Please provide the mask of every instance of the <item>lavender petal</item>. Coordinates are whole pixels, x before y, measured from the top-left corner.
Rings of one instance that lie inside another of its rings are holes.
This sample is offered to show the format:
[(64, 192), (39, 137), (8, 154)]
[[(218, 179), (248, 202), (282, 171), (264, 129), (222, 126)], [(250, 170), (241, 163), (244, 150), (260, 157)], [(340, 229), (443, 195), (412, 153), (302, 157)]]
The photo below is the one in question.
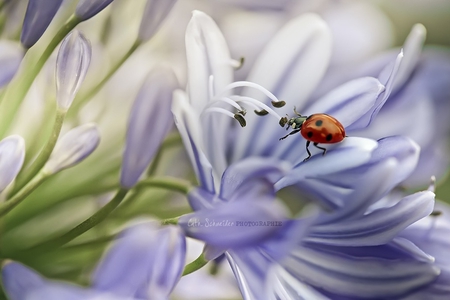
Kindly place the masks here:
[(24, 161), (25, 155), (25, 142), (22, 137), (17, 135), (13, 135), (3, 139), (0, 143), (0, 192), (4, 190), (15, 178), (19, 172), (22, 167)]

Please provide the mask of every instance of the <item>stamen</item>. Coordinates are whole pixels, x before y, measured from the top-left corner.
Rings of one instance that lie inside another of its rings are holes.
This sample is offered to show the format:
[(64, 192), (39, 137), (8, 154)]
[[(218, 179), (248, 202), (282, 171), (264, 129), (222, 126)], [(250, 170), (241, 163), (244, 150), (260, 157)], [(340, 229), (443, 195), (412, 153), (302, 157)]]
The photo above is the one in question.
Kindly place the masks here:
[(208, 92), (209, 94), (209, 99), (213, 99), (214, 97), (214, 77), (215, 76), (211, 75), (209, 77), (209, 84), (208, 82), (209, 88)]
[(286, 102), (282, 100), (278, 101), (279, 102), (275, 101), (272, 100), (271, 102), (272, 106), (274, 106), (276, 108), (280, 108), (286, 105)]
[(239, 123), (241, 127), (245, 127), (246, 125), (246, 121), (244, 117), (240, 114), (238, 114), (238, 113), (234, 115), (234, 117)]
[(215, 112), (221, 113), (230, 117), (234, 119), (235, 117), (235, 115), (229, 111), (225, 109), (216, 107), (210, 107), (206, 109), (201, 113), (201, 116), (206, 113), (210, 113)]
[(436, 179), (434, 175), (432, 177), (431, 175), (430, 181), (429, 188), (428, 186), (428, 191), (430, 191), (434, 193), (435, 191), (435, 187)]
[(244, 111), (244, 110), (241, 106), (231, 99), (227, 97), (223, 97), (217, 98), (211, 98), (215, 100), (208, 102), (209, 103), (205, 106), (206, 108), (214, 106), (216, 104), (223, 102), (229, 104), (235, 108), (239, 111)]
[(269, 113), (265, 110), (263, 109), (259, 111), (258, 110), (254, 110), (254, 113), (258, 115), (259, 116), (264, 116), (268, 114)]
[(239, 70), (243, 66), (245, 59), (246, 58), (242, 57), (238, 60), (232, 59), (231, 61), (231, 65), (235, 70)]
[(257, 109), (263, 109), (265, 110), (270, 114), (277, 118), (278, 121), (281, 117), (280, 115), (279, 115), (272, 109), (270, 107), (259, 101), (250, 97), (233, 95), (235, 96), (233, 96), (229, 97), (237, 102), (242, 102), (253, 107)]
[(261, 92), (273, 101), (278, 102), (280, 102), (280, 100), (276, 98), (276, 96), (271, 93), (271, 92), (259, 85), (255, 83), (246, 81), (237, 81), (227, 85), (221, 93), (222, 94), (226, 93), (227, 91), (235, 88), (244, 87), (248, 87), (253, 88)]

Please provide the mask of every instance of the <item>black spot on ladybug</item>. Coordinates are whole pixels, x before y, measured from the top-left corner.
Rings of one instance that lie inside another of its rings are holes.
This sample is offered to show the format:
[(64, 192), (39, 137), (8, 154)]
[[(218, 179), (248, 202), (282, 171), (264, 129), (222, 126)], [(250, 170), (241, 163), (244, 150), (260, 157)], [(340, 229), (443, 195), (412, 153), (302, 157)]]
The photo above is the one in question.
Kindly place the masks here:
[(331, 135), (333, 134), (329, 134), (326, 136), (326, 140), (329, 141), (331, 141), (333, 136)]
[(318, 127), (322, 126), (323, 121), (321, 120), (317, 120), (315, 123), (316, 126)]
[(307, 135), (310, 139), (313, 135), (313, 132), (312, 131), (308, 131), (310, 132), (307, 132)]

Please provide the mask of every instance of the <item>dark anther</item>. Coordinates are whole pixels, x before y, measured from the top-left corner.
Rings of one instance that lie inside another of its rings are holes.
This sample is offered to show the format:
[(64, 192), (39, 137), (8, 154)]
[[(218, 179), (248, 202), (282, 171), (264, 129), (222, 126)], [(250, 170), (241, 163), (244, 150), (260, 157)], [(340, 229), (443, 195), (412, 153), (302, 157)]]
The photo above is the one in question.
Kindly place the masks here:
[(280, 108), (286, 105), (286, 102), (282, 100), (278, 101), (274, 101), (272, 100), (271, 102), (273, 107)]
[(443, 214), (442, 211), (436, 210), (435, 210), (429, 215), (434, 217), (439, 216)]
[(260, 116), (264, 116), (268, 114), (268, 112), (264, 109), (263, 109), (259, 111), (255, 110), (254, 111), (256, 115)]
[(279, 124), (282, 128), (283, 127), (287, 124), (288, 120), (288, 118), (286, 117), (282, 117), (279, 122)]
[(245, 116), (247, 112), (245, 109), (241, 109), (243, 110), (239, 110), (238, 113), (239, 114), (243, 116)]
[(234, 69), (237, 70), (238, 70), (242, 68), (245, 61), (245, 58), (243, 57), (242, 56), (239, 60), (239, 65)]
[(240, 114), (236, 114), (238, 113), (234, 114), (234, 118), (238, 121), (241, 127), (245, 127), (246, 125), (246, 121), (244, 117)]

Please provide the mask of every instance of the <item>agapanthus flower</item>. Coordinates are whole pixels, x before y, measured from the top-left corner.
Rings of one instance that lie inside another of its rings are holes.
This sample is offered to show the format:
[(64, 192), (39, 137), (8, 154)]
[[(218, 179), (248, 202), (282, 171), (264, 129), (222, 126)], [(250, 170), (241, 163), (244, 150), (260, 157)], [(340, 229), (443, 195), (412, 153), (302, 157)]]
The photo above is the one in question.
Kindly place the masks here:
[(100, 262), (93, 274), (91, 288), (85, 288), (62, 282), (47, 279), (21, 263), (10, 261), (5, 262), (2, 271), (2, 281), (8, 296), (13, 300), (52, 299), (78, 299), (82, 300), (93, 299), (129, 300), (134, 299), (166, 299), (179, 279), (184, 266), (186, 246), (184, 237), (180, 230), (174, 227), (159, 228), (152, 222), (142, 222), (124, 230)]
[[(385, 196), (397, 184), (406, 178), (414, 169), (419, 153), (417, 145), (409, 139), (401, 137), (391, 137), (379, 141), (379, 145), (368, 163), (354, 169), (326, 176), (322, 179), (331, 181), (338, 178), (340, 182), (345, 182), (365, 187), (355, 190), (347, 195), (330, 194), (334, 202), (344, 201), (346, 206), (328, 213), (321, 213), (312, 223), (301, 241), (294, 243), (287, 243), (293, 238), (289, 234), (279, 235), (277, 239), (270, 240), (254, 248), (247, 248), (227, 254), (245, 299), (326, 299), (395, 299), (431, 285), (440, 273), (440, 269), (431, 256), (413, 244), (413, 240), (402, 237), (403, 230), (420, 219), (433, 212), (434, 194), (429, 191), (420, 192), (401, 199), (394, 205), (371, 208)], [(277, 246), (282, 244), (284, 252)]]

